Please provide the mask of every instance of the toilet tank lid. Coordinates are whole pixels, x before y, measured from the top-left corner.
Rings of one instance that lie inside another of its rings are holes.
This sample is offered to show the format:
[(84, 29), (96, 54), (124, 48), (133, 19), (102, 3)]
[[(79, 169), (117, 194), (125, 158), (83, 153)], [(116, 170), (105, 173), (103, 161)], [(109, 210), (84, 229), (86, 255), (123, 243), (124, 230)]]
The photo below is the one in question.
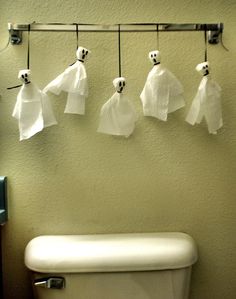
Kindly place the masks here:
[(169, 269), (176, 269), (190, 266), (197, 261), (197, 249), (194, 240), (188, 235), (184, 233), (140, 233), (136, 234), (113, 234), (91, 235), (76, 235), (40, 236), (35, 238), (29, 242), (25, 250), (25, 265), (31, 270), (42, 273), (69, 273), (92, 272), (107, 272), (130, 271), (147, 271)]

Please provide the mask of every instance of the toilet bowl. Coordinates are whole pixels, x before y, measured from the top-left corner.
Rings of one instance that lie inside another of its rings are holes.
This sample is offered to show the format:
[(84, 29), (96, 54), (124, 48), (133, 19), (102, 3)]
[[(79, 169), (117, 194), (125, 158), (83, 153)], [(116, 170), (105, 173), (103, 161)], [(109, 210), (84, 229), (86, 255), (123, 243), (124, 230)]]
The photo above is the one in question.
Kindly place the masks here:
[(140, 233), (138, 234), (120, 234), (86, 235), (40, 236), (30, 241), (25, 250), (25, 264), (31, 273), (35, 298), (40, 299), (162, 299), (188, 299), (192, 266), (197, 260), (197, 249), (194, 240), (188, 235), (184, 233)]

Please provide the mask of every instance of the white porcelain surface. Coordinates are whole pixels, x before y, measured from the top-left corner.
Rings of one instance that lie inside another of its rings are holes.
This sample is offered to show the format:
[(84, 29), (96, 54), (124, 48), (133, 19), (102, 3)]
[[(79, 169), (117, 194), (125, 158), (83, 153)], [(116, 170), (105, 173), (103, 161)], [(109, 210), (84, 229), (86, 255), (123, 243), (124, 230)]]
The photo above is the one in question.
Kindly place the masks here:
[[(90, 273), (66, 274), (60, 273), (59, 275), (64, 277), (66, 285), (65, 289), (59, 290), (47, 289), (39, 287), (35, 287), (35, 298), (40, 299), (188, 299), (191, 267), (183, 269), (157, 271), (141, 272), (96, 273)], [(34, 274), (34, 278), (40, 278), (51, 275)]]
[(138, 234), (124, 234), (90, 235), (42, 236), (38, 237), (29, 242), (25, 251), (25, 264), (31, 270), (42, 273), (68, 273), (91, 272), (107, 272), (130, 271), (139, 271), (171, 269), (176, 269), (190, 266), (196, 262), (197, 258), (197, 251), (195, 243), (191, 237), (183, 233), (142, 233)]

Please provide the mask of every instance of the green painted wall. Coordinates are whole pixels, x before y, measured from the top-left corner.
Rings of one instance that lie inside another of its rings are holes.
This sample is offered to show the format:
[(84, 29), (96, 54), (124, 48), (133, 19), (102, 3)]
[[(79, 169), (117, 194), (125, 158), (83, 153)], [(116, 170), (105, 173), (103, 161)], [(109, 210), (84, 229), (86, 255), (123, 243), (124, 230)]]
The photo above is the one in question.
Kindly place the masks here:
[[(147, 22), (211, 23), (220, 22), (225, 23), (224, 41), (230, 51), (226, 52), (221, 45), (209, 46), (209, 59), (211, 63), (213, 77), (221, 85), (224, 126), (216, 137), (209, 135), (204, 124), (192, 128), (184, 120), (201, 78), (194, 69), (204, 58), (204, 40), (202, 32), (160, 33), (160, 49), (162, 53), (162, 62), (178, 76), (185, 88), (186, 108), (171, 115), (167, 123), (142, 116), (142, 109), (139, 98), (146, 76), (151, 67), (147, 57), (148, 52), (156, 47), (156, 35), (152, 33), (125, 33), (121, 35), (122, 45), (123, 75), (128, 79), (126, 92), (139, 114), (136, 131), (130, 139), (117, 138), (96, 133), (101, 105), (113, 94), (112, 81), (118, 74), (117, 37), (116, 33), (79, 33), (80, 43), (92, 51), (87, 67), (90, 87), (90, 94), (87, 104), (86, 116), (63, 115), (66, 98), (65, 94), (51, 97), (59, 125), (49, 128), (27, 141), (19, 143), (17, 124), (11, 116), (18, 90), (6, 91), (6, 87), (18, 84), (18, 71), (26, 67), (26, 33), (22, 45), (9, 47), (0, 57), (0, 175), (9, 176), (9, 221), (3, 229), (4, 283), (6, 299), (31, 298), (29, 279), (23, 261), (24, 248), (30, 239), (40, 234), (74, 234), (97, 233), (172, 231), (183, 231), (192, 235), (198, 244), (200, 255), (199, 262), (194, 268), (190, 299), (234, 299), (236, 292), (236, 198), (236, 103), (235, 98), (236, 64), (235, 53), (236, 47), (235, 26), (236, 2), (232, 0), (200, 1), (165, 1), (161, 0), (137, 1), (132, 0), (68, 1), (57, 0), (51, 1), (0, 1), (0, 46), (5, 45), (7, 38), (7, 22), (67, 22), (102, 23)], [(74, 61), (76, 41), (74, 33), (31, 33), (31, 67), (34, 80), (42, 88), (68, 65)]]

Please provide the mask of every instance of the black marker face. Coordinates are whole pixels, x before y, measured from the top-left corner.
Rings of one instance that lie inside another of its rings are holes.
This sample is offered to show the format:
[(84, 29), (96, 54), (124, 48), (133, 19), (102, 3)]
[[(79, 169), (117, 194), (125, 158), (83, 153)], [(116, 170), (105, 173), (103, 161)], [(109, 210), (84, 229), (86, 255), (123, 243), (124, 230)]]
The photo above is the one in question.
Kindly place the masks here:
[(22, 74), (21, 76), (25, 83), (27, 83), (28, 82), (27, 75), (28, 74)]
[(204, 76), (208, 75), (209, 73), (208, 65), (204, 65), (202, 68), (202, 72)]
[(83, 48), (79, 48), (78, 52), (77, 53), (77, 59), (82, 62), (84, 62), (85, 59), (89, 52), (87, 49)]
[(27, 73), (22, 73), (19, 78), (23, 81), (23, 83), (27, 84), (30, 83), (29, 76), (29, 74)]
[(123, 82), (120, 82), (119, 84), (120, 88), (120, 92), (122, 92), (123, 88)]
[(121, 93), (123, 90), (125, 86), (125, 81), (121, 80), (117, 82), (117, 86), (116, 89), (118, 93)]
[(160, 64), (160, 60), (159, 53), (158, 51), (153, 51), (149, 53), (149, 60), (155, 65)]

